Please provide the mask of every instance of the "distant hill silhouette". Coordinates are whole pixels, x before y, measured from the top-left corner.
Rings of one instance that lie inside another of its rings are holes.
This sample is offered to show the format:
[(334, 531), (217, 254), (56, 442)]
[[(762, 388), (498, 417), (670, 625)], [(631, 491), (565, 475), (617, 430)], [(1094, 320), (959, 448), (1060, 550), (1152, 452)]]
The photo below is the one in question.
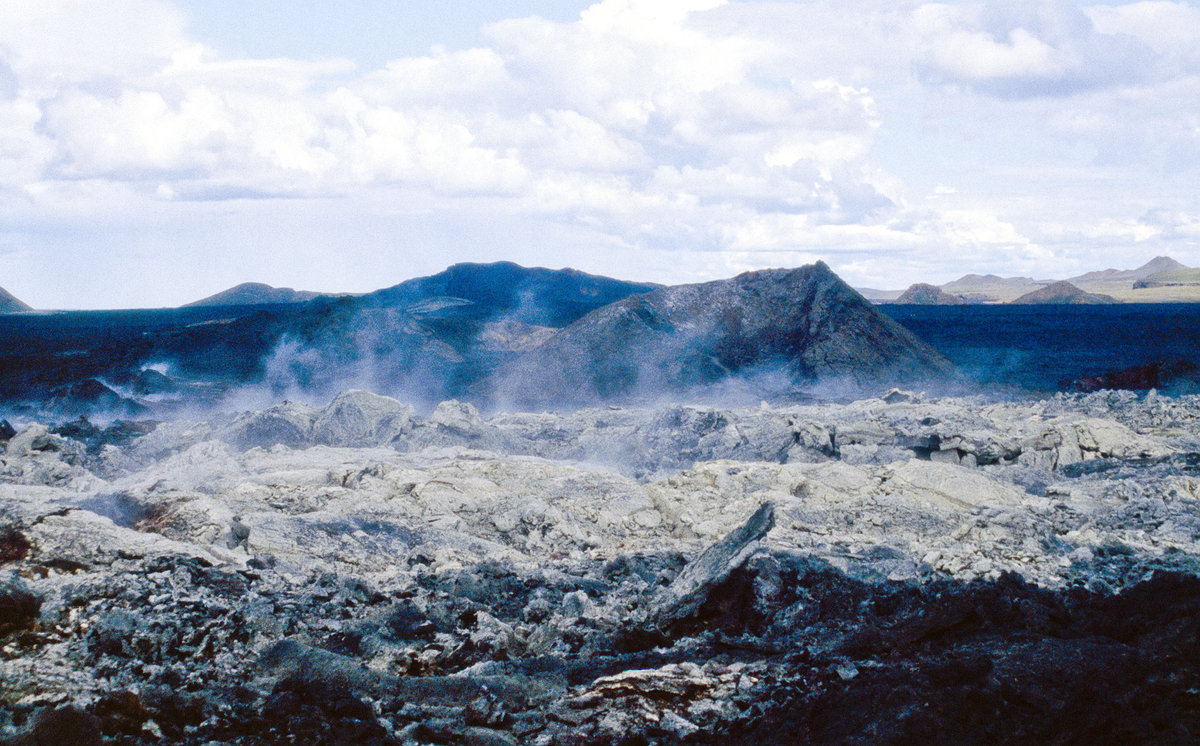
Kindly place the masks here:
[(1050, 304), (1063, 305), (1090, 305), (1113, 304), (1119, 302), (1109, 296), (1090, 293), (1084, 291), (1067, 281), (1059, 281), (1021, 296), (1010, 302), (1015, 305)]
[(1185, 265), (1169, 257), (1163, 256), (1158, 256), (1136, 269), (1124, 270), (1109, 269), (1090, 272), (1067, 280), (1077, 285), (1081, 283), (1117, 281), (1135, 281), (1144, 279), (1156, 274), (1173, 270), (1188, 269)]
[[(1193, 270), (1168, 256), (1159, 256), (1134, 269), (1108, 269), (1086, 273), (1065, 280), (1084, 292), (1107, 297), (1118, 302), (1200, 302), (1200, 270)], [(1014, 302), (1021, 297), (1054, 284), (1054, 280), (1038, 280), (1031, 277), (1004, 277), (993, 274), (969, 274), (941, 285), (940, 289), (969, 303), (999, 303)], [(873, 290), (860, 291), (877, 302), (900, 303), (901, 291)]]
[(25, 312), (34, 310), (33, 308), (18, 299), (3, 288), (0, 288), (0, 313), (12, 313)]
[(624, 281), (570, 269), (527, 268), (511, 262), (460, 263), (434, 275), (414, 279), (367, 294), (355, 301), (362, 308), (385, 307), (410, 309), (420, 312), (436, 299), (455, 299), (443, 302), (443, 308), (455, 307), (452, 315), (480, 320), (504, 319), (537, 326), (561, 327), (604, 305), (632, 295), (657, 290), (661, 285)]
[(187, 304), (183, 307), (257, 305), (299, 303), (308, 301), (326, 294), (309, 291), (298, 291), (291, 288), (280, 288), (261, 283), (247, 282), (207, 297)]
[(950, 294), (938, 287), (930, 284), (919, 283), (911, 286), (893, 302), (900, 305), (964, 305), (965, 301), (959, 296)]

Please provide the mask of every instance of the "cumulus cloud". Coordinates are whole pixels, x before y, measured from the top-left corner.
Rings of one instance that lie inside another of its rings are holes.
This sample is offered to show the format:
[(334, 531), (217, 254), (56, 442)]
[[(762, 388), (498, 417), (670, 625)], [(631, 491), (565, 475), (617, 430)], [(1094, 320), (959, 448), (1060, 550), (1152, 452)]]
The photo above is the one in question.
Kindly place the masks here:
[(1200, 72), (1200, 10), (1185, 2), (1170, 2), (1162, 0), (1150, 0), (1120, 5), (1098, 5), (1089, 7), (1085, 11), (1099, 33), (1110, 35), (1127, 35), (1137, 39), (1155, 51), (1168, 63), (1170, 72)]
[[(927, 175), (919, 158), (887, 157), (930, 144), (925, 122), (954, 117), (955, 136), (969, 141), (971, 128), (1023, 137), (1035, 127), (1100, 163), (1139, 159), (1190, 169), (1200, 149), (1200, 126), (1177, 102), (1200, 94), (1197, 11), (1186, 4), (1157, 1), (1083, 8), (1065, 0), (948, 4), (885, 2), (726, 3), (721, 0), (601, 0), (567, 23), (527, 17), (492, 24), (477, 49), (435, 50), (364, 71), (347, 60), (227, 59), (186, 34), (183, 16), (165, 0), (11, 0), (0, 28), (0, 209), (53, 216), (74, 210), (149, 215), (166, 203), (181, 205), (283, 197), (338, 200), (392, 219), (400, 210), (485, 222), (501, 215), (527, 230), (631, 252), (685, 251), (694, 267), (710, 269), (825, 258), (867, 278), (870, 252), (884, 253), (921, 272), (953, 253), (1017, 268), (1060, 259), (1066, 242), (1085, 240), (1086, 232), (1016, 212), (1013, 199), (985, 205), (987, 195), (950, 173)], [(1120, 235), (1137, 213), (1086, 218)], [(1183, 234), (1156, 229), (1147, 242)], [(446, 245), (447, 260), (465, 258)]]
[(936, 83), (955, 84), (1001, 96), (1019, 97), (1064, 95), (1096, 88), (1135, 83), (1154, 77), (1161, 62), (1159, 55), (1140, 39), (1114, 29), (1110, 32), (1099, 31), (1089, 16), (1071, 0), (993, 0), (982, 6), (930, 4), (917, 9), (911, 20), (922, 45), (917, 67), (925, 79)]

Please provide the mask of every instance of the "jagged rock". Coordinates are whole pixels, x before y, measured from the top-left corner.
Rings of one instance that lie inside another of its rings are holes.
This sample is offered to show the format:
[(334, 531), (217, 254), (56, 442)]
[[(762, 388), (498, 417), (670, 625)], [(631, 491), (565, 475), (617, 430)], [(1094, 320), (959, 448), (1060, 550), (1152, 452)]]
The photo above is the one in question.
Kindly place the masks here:
[(56, 454), (70, 458), (79, 458), (82, 454), (82, 449), (68, 439), (50, 432), (49, 428), (40, 424), (31, 424), (9, 440), (6, 456), (12, 457), (34, 457), (44, 454)]
[(898, 388), (891, 388), (885, 395), (881, 397), (883, 401), (889, 404), (910, 403), (918, 400), (918, 396), (910, 392), (903, 391)]
[(385, 445), (410, 431), (412, 427), (413, 408), (390, 398), (358, 390), (338, 394), (316, 418), (313, 424), (312, 436), (315, 443), (347, 447), (363, 447)]
[(96, 378), (89, 378), (84, 380), (57, 388), (52, 391), (45, 406), (46, 411), (53, 413), (58, 417), (73, 417), (81, 415), (94, 414), (128, 416), (142, 416), (148, 411), (145, 406), (132, 399), (122, 396)]
[(293, 448), (301, 448), (311, 444), (314, 423), (317, 413), (309, 406), (294, 402), (286, 402), (265, 410), (245, 413), (236, 418), (225, 430), (224, 438), (236, 447), (246, 449), (255, 447), (269, 448), (275, 445), (282, 445)]
[[(417, 419), (395, 448), (329, 446), (311, 435), (295, 447), (237, 450), (222, 440), (228, 427), (166, 422), (147, 435), (72, 455), (50, 448), (0, 456), (0, 561), (41, 604), (0, 645), (0, 740), (27, 738), (38, 712), (68, 706), (93, 717), (113, 741), (201, 744), (281, 742), (776, 743), (802, 736), (815, 742), (968, 740), (1190, 742), (1200, 729), (1186, 692), (1200, 684), (1194, 623), (1200, 600), (1200, 398), (1103, 394), (1012, 401), (921, 397), (728, 408), (685, 406), (483, 415), (451, 405), (438, 418)], [(253, 527), (254, 560), (224, 543), (234, 514)], [(61, 482), (34, 482), (51, 467), (73, 475)]]
[(393, 690), (399, 683), (399, 678), (365, 668), (349, 658), (325, 651), (305, 646), (293, 640), (284, 640), (274, 645), (263, 653), (258, 662), (259, 667), (271, 672), (281, 681), (290, 680), (301, 682), (306, 685), (347, 691), (356, 694), (384, 694)]
[(455, 434), (471, 437), (481, 435), (484, 429), (484, 425), (477, 409), (469, 403), (451, 400), (442, 402), (435, 408), (429, 419), (430, 424)]
[(183, 451), (199, 443), (209, 440), (213, 435), (213, 428), (209, 423), (179, 420), (160, 423), (151, 431), (142, 437), (130, 442), (124, 450), (127, 456), (139, 463), (146, 465), (153, 463), (175, 453)]
[(743, 564), (753, 551), (753, 544), (766, 535), (775, 525), (775, 505), (767, 501), (743, 524), (717, 543), (708, 548), (685, 567), (673, 581), (653, 599), (648, 621), (656, 627), (663, 628), (694, 613), (705, 601), (712, 590)]

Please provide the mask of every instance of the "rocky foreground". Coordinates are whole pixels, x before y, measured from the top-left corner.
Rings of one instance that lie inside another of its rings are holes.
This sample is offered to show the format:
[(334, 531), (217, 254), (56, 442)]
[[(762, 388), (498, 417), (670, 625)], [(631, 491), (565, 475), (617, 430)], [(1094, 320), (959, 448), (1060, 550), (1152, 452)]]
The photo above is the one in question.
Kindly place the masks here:
[(482, 416), (469, 405), (446, 401), (426, 417), (391, 399), (350, 391), (321, 409), (292, 403), (211, 422), (117, 423), (103, 430), (83, 421), (0, 430), (0, 682), (0, 739), (8, 743), (586, 744), (637, 743), (1195, 743), (1200, 734), (1200, 399), (1102, 393), (1018, 402), (931, 398), (895, 391), (873, 400), (727, 410), (690, 406)]

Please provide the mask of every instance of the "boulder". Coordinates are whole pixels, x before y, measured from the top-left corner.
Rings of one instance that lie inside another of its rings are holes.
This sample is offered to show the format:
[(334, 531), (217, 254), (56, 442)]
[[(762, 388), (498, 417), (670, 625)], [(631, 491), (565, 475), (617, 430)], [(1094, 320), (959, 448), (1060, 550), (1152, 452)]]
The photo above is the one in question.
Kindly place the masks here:
[(226, 441), (240, 449), (247, 449), (255, 447), (269, 448), (275, 445), (282, 445), (292, 448), (303, 448), (312, 444), (314, 423), (318, 415), (312, 407), (299, 403), (286, 401), (281, 404), (259, 411), (247, 412), (240, 415), (225, 429), (223, 436)]
[(385, 445), (412, 430), (413, 408), (394, 399), (360, 390), (351, 390), (338, 395), (317, 416), (312, 427), (312, 440), (319, 444), (347, 447), (365, 447)]
[(440, 402), (430, 416), (428, 422), (439, 429), (457, 435), (469, 437), (481, 436), (484, 432), (485, 426), (478, 410), (470, 403), (454, 400)]
[(7, 455), (11, 457), (36, 457), (40, 455), (53, 454), (69, 457), (77, 457), (81, 455), (83, 450), (79, 445), (64, 437), (53, 433), (44, 425), (34, 423), (28, 426), (18, 434), (11, 438), (8, 444)]
[(742, 566), (753, 552), (756, 542), (764, 537), (775, 525), (775, 508), (773, 503), (766, 502), (743, 524), (688, 563), (670, 585), (656, 595), (650, 608), (649, 620), (652, 625), (662, 629), (693, 614), (704, 604), (712, 590), (722, 583), (735, 570)]

